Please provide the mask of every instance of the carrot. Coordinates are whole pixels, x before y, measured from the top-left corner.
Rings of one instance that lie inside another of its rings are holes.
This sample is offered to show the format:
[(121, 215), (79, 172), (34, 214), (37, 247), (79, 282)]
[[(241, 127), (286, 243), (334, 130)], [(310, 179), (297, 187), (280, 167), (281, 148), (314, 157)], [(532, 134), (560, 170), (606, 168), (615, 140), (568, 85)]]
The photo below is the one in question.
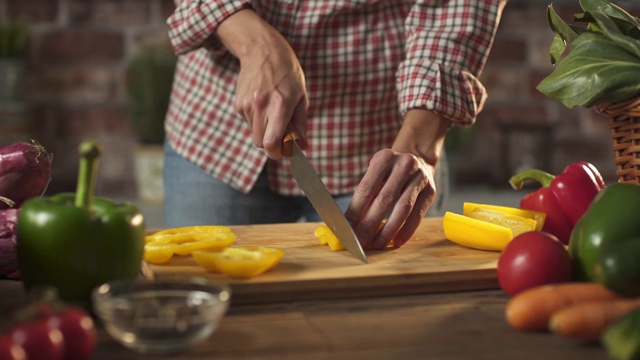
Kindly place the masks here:
[(563, 337), (576, 338), (593, 341), (598, 340), (606, 327), (619, 318), (635, 308), (640, 308), (640, 298), (622, 298), (619, 299), (595, 301), (576, 304), (562, 309), (554, 313), (549, 322), (549, 327), (552, 332)]
[(620, 298), (622, 298), (599, 283), (593, 282), (566, 282), (547, 285), (531, 288), (515, 295), (508, 303), (506, 307), (506, 318), (508, 323), (513, 327), (520, 330), (548, 330), (550, 317), (557, 311), (573, 304), (590, 301), (610, 300)]

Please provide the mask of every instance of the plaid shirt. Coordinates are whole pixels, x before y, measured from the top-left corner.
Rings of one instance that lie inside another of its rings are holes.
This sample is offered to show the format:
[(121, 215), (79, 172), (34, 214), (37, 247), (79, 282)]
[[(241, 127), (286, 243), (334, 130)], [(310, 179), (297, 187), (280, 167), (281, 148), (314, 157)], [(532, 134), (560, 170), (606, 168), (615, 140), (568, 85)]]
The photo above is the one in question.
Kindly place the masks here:
[(460, 125), (472, 125), (486, 98), (485, 89), (478, 80), (489, 53), (501, 14), (503, 0), (271, 0), (182, 0), (167, 21), (171, 43), (179, 57), (166, 124), (167, 138), (176, 151), (218, 179), (245, 193), (249, 191), (266, 164), (272, 189), (284, 195), (301, 195), (301, 191), (291, 176), (288, 160), (273, 161), (252, 144), (249, 126), (233, 107), (239, 63), (222, 45), (215, 35), (217, 25), (242, 8), (250, 8), (267, 21), (286, 38), (297, 55), (305, 74), (309, 102), (308, 115), (309, 159), (332, 194), (352, 193), (365, 172), (371, 157), (376, 151), (391, 146), (407, 111), (416, 108), (432, 110)]

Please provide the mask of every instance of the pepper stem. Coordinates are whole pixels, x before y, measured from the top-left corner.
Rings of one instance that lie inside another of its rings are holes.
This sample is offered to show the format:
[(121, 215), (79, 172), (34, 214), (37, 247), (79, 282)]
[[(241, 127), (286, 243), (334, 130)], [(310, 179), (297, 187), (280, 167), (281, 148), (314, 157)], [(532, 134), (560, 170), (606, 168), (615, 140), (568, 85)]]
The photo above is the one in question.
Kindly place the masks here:
[(82, 208), (89, 209), (93, 202), (95, 187), (97, 180), (98, 159), (102, 152), (102, 148), (97, 143), (90, 141), (85, 141), (79, 145), (80, 161), (79, 170), (75, 202), (75, 206)]
[(513, 176), (509, 179), (509, 183), (513, 189), (518, 190), (522, 188), (525, 180), (533, 180), (538, 182), (544, 187), (549, 187), (551, 183), (555, 176), (547, 172), (541, 170), (535, 169), (528, 169), (517, 174)]

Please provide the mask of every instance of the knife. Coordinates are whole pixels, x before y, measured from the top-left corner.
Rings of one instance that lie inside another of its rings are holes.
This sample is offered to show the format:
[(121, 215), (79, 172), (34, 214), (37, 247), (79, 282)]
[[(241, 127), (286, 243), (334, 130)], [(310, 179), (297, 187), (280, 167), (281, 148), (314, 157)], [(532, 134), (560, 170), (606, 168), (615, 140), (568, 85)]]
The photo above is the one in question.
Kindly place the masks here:
[(296, 141), (301, 136), (295, 131), (290, 131), (285, 137), (283, 141), (283, 155), (290, 159), (292, 174), (312, 205), (324, 222), (343, 245), (353, 256), (367, 264), (367, 258), (352, 228), (346, 219), (342, 211), (337, 204), (300, 148)]

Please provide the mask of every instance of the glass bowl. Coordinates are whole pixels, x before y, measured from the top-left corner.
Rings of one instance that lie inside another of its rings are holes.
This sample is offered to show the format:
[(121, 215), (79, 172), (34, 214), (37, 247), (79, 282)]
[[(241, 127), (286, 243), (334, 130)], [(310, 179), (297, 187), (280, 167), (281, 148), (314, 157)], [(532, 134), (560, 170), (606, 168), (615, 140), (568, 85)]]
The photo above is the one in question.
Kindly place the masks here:
[(95, 288), (92, 293), (93, 312), (102, 322), (107, 333), (124, 346), (140, 353), (165, 354), (178, 353), (208, 338), (217, 327), (228, 308), (231, 294), (230, 289), (226, 284), (218, 283), (197, 277), (177, 277), (169, 279), (155, 280), (140, 279), (111, 281)]

